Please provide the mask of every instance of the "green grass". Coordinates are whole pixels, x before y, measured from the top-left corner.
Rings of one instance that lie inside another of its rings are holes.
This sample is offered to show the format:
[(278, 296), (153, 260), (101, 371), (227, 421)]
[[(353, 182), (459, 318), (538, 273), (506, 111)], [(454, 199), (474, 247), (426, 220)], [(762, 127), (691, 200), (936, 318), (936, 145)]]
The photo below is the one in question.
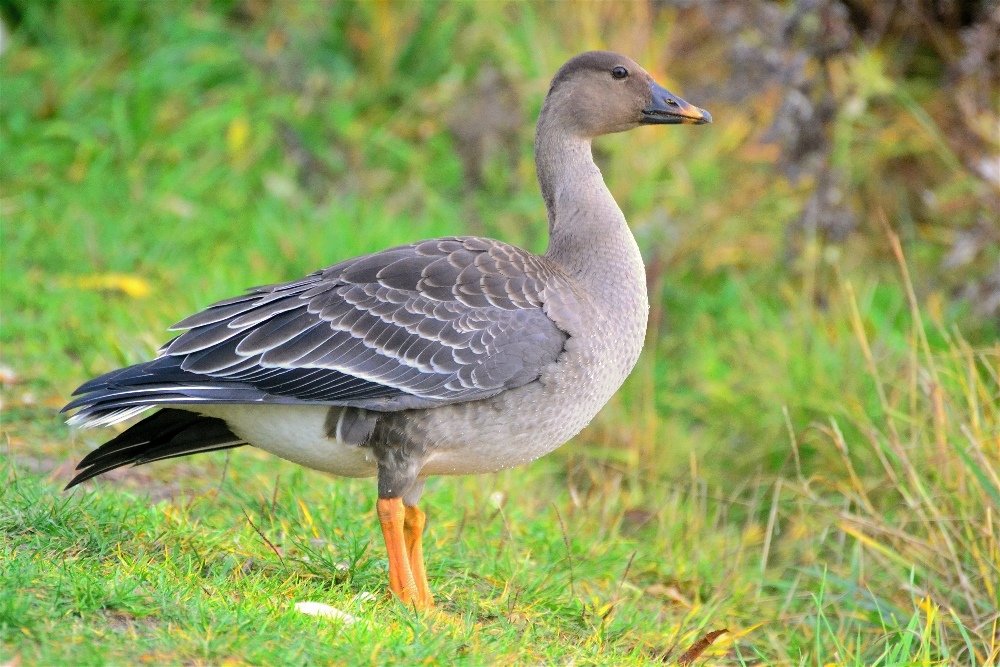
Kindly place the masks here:
[[(182, 11), (168, 3), (32, 4), (0, 63), (2, 361), (17, 377), (3, 385), (0, 552), (0, 664), (279, 664), (651, 664), (674, 661), (710, 631), (728, 629), (701, 656), (709, 664), (988, 665), (997, 663), (1000, 596), (1000, 354), (995, 326), (974, 321), (931, 280), (941, 249), (932, 239), (908, 234), (901, 250), (877, 222), (841, 248), (808, 247), (795, 266), (782, 263), (782, 231), (809, 194), (749, 152), (762, 123), (722, 104), (711, 127), (647, 129), (601, 141), (598, 158), (649, 259), (653, 309), (646, 351), (632, 378), (586, 432), (556, 453), (525, 468), (496, 475), (431, 480), (425, 495), (429, 574), (444, 616), (417, 615), (384, 596), (386, 564), (374, 514), (373, 482), (334, 480), (246, 449), (120, 471), (66, 494), (60, 491), (76, 461), (109, 434), (69, 431), (56, 413), (74, 386), (95, 374), (150, 357), (176, 319), (250, 285), (289, 279), (339, 259), (432, 235), (475, 232), (543, 248), (544, 212), (533, 178), (530, 129), (524, 128), (514, 160), (492, 159), (480, 188), (467, 187), (445, 117), (482, 64), (495, 63), (514, 82), (527, 118), (537, 111), (550, 73), (576, 50), (625, 44), (635, 17), (595, 6), (568, 20), (553, 5), (303, 4), (243, 24), (231, 15), (235, 3), (206, 3)], [(846, 119), (836, 129), (837, 148), (852, 184), (871, 181), (900, 147), (861, 120)], [(918, 155), (947, 166), (954, 160), (892, 103), (923, 104), (904, 91), (883, 100)], [(322, 601), (360, 617), (350, 627), (293, 611), (298, 601)], [(651, 46), (633, 54), (653, 62), (677, 18), (670, 10), (650, 24)], [(957, 199), (974, 186), (951, 171), (927, 188)], [(677, 61), (665, 81), (681, 93), (696, 77), (690, 64)], [(321, 166), (306, 169), (282, 127), (291, 127)]]

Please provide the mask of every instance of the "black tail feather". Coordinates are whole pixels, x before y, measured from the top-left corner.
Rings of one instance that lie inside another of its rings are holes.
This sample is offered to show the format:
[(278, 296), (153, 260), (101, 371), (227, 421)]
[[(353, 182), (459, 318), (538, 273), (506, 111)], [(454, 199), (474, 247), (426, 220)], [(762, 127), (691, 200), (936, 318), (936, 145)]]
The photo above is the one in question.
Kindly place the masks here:
[(166, 408), (158, 411), (135, 424), (82, 459), (76, 468), (81, 471), (67, 485), (66, 490), (94, 476), (128, 464), (138, 465), (169, 458), (242, 446), (247, 443), (233, 434), (224, 420), (200, 415), (191, 411)]

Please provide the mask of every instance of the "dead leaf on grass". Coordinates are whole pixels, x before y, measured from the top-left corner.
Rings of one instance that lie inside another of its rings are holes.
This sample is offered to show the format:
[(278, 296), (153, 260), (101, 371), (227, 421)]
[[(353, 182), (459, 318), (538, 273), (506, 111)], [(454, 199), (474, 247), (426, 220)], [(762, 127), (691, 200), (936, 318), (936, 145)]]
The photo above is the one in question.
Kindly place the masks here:
[(152, 292), (151, 284), (143, 278), (136, 275), (117, 273), (103, 273), (64, 279), (63, 283), (72, 288), (95, 291), (114, 292), (120, 293), (133, 298), (144, 298)]
[(694, 662), (720, 635), (728, 632), (727, 628), (710, 632), (705, 635), (685, 651), (678, 659), (677, 664), (681, 667), (686, 667)]

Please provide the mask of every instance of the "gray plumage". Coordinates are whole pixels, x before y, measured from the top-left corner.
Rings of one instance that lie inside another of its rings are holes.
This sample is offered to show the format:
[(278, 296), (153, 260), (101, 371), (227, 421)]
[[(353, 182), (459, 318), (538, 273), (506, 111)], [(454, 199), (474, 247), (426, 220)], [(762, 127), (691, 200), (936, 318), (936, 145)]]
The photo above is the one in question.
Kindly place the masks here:
[(391, 411), (482, 399), (537, 379), (541, 368), (557, 359), (567, 335), (545, 314), (546, 292), (566, 283), (556, 270), (525, 251), (493, 240), (474, 238), (444, 238), (403, 246), (344, 262), (294, 282), (258, 288), (243, 296), (220, 302), (172, 327), (188, 330), (162, 348), (159, 359), (104, 375), (78, 388), (79, 397), (66, 408), (84, 408), (70, 420), (77, 424), (99, 419), (145, 403), (155, 393), (160, 402), (318, 402)]
[(380, 496), (416, 501), (426, 475), (491, 471), (523, 463), (551, 451), (582, 429), (624, 381), (641, 351), (648, 309), (643, 264), (635, 242), (591, 155), (591, 138), (648, 123), (706, 122), (708, 116), (659, 88), (636, 63), (615, 53), (593, 52), (573, 59), (555, 76), (537, 125), (536, 164), (549, 219), (550, 247), (542, 257), (492, 239), (456, 237), (419, 242), (346, 261), (293, 282), (257, 288), (184, 319), (173, 328), (185, 330), (149, 362), (114, 371), (82, 385), (66, 409), (78, 409), (70, 422), (87, 426), (112, 424), (156, 406), (165, 406), (87, 457), (70, 486), (118, 465), (178, 455), (248, 443), (310, 467), (342, 475), (378, 475)]

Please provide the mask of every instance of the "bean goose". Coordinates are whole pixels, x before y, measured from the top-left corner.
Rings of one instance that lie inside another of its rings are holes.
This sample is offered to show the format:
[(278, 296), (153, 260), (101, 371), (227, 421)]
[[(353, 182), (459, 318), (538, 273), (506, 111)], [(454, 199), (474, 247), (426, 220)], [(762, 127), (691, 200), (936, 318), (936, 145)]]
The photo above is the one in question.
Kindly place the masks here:
[(110, 372), (80, 386), (64, 410), (78, 410), (68, 421), (79, 426), (107, 426), (159, 408), (83, 458), (67, 488), (118, 467), (250, 444), (307, 467), (341, 476), (377, 476), (377, 513), (388, 553), (390, 590), (405, 603), (424, 608), (433, 605), (420, 542), (426, 518), (417, 505), (427, 476), (491, 472), (523, 464), (552, 451), (582, 430), (624, 381), (636, 362), (643, 343), (648, 307), (643, 264), (636, 243), (591, 154), (592, 138), (649, 124), (709, 123), (711, 116), (662, 88), (633, 60), (611, 52), (587, 52), (571, 59), (556, 73), (541, 110), (535, 140), (537, 174), (548, 215), (550, 244), (541, 257), (497, 240), (473, 237), (437, 238), (350, 259), (295, 281), (263, 287), (215, 304), (175, 325), (182, 333), (164, 346), (154, 360)]

